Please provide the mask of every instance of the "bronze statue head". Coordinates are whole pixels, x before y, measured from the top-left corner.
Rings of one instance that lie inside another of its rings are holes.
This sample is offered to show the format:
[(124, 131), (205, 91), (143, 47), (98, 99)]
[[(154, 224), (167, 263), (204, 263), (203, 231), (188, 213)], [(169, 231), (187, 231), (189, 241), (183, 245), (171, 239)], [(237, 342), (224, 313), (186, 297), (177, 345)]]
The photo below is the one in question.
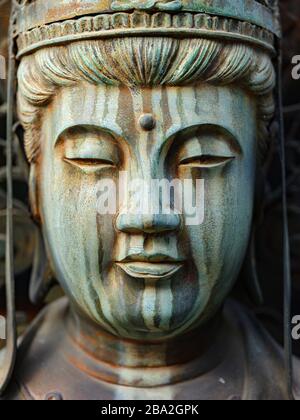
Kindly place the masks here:
[[(274, 53), (274, 36), (277, 32), (275, 6), (270, 2), (252, 0), (246, 8), (243, 1), (116, 1), (62, 2), (58, 0), (35, 1), (21, 5), (17, 13), (18, 51), (18, 115), (25, 131), (25, 147), (31, 170), (30, 184), (32, 210), (42, 229), (50, 263), (55, 274), (76, 309), (106, 330), (124, 338), (159, 340), (177, 336), (204, 323), (216, 313), (234, 285), (244, 258), (251, 230), (256, 168), (264, 158), (268, 145), (268, 126), (274, 110), (273, 90), (276, 79), (271, 57)], [(145, 202), (145, 188), (153, 182), (165, 181), (190, 188), (179, 211), (174, 196), (163, 206), (159, 187), (149, 200), (158, 202), (161, 211), (132, 211), (133, 201)], [(120, 179), (125, 173), (129, 181), (143, 180), (144, 184), (131, 193), (119, 191)], [(122, 196), (111, 211), (100, 213), (98, 205), (104, 195), (109, 202), (113, 195)], [(193, 201), (199, 204), (205, 216), (196, 223), (190, 223)], [(108, 192), (100, 188), (104, 179), (112, 189)]]

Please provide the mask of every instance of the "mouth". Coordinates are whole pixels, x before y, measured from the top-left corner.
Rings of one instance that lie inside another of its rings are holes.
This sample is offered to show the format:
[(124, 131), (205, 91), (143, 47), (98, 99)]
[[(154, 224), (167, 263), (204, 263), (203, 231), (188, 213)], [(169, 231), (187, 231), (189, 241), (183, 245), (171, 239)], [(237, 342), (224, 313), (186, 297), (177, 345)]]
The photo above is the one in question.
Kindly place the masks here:
[(135, 261), (131, 261), (129, 262), (116, 262), (117, 266), (123, 270), (127, 274), (132, 277), (136, 278), (147, 279), (161, 279), (173, 276), (176, 273), (185, 265), (181, 262), (157, 262)]

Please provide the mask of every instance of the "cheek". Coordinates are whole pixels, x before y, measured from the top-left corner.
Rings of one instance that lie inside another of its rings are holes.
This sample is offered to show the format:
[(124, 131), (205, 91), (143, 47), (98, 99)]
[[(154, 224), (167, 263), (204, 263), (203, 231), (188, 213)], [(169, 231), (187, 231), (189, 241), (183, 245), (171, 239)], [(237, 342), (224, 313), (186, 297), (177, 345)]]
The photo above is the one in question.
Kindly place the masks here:
[(91, 174), (86, 175), (59, 161), (44, 162), (41, 175), (41, 206), (45, 238), (57, 275), (62, 283), (70, 287), (76, 283), (75, 290), (84, 292), (87, 285), (86, 279), (98, 281), (101, 273), (111, 258), (114, 240), (112, 225), (112, 219), (110, 215), (97, 217), (97, 177)]
[(243, 159), (239, 159), (225, 167), (204, 171), (195, 171), (192, 176), (204, 179), (204, 220), (202, 224), (197, 226), (185, 226), (185, 233), (189, 240), (191, 257), (197, 269), (200, 283), (207, 285), (211, 290), (221, 279), (223, 284), (231, 284), (237, 276), (247, 248), (252, 220), (253, 199), (254, 191), (254, 174), (255, 162), (254, 153), (250, 152), (246, 164)]

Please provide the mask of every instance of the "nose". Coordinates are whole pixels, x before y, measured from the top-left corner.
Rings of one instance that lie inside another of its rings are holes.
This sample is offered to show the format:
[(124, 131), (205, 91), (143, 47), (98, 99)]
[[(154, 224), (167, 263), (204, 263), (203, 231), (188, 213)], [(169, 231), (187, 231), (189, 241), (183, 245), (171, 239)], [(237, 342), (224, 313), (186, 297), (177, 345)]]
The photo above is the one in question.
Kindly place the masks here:
[(157, 214), (153, 215), (131, 214), (119, 214), (116, 220), (116, 228), (124, 233), (139, 234), (143, 233), (150, 234), (169, 232), (178, 230), (181, 224), (181, 219), (179, 215), (172, 213), (168, 214)]

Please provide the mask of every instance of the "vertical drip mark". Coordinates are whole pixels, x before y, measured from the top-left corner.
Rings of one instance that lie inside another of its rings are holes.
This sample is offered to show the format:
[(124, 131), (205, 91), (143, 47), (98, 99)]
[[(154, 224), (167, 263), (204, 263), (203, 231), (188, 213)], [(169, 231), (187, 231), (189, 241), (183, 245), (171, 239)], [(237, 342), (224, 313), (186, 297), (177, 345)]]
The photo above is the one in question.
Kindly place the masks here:
[(117, 131), (121, 131), (121, 127), (118, 123), (118, 119), (120, 107), (120, 98), (122, 95), (121, 89), (119, 88), (110, 89), (112, 88), (106, 88), (107, 94), (106, 92), (105, 111), (104, 118), (108, 120), (110, 124), (111, 127), (115, 127), (116, 132)]
[(164, 331), (169, 331), (170, 327), (171, 320), (173, 312), (173, 295), (171, 285), (172, 281), (173, 280), (169, 279), (164, 281), (164, 285), (159, 290), (157, 301), (157, 306), (158, 308), (157, 313), (159, 316), (159, 322), (158, 326), (159, 330)]
[(157, 329), (155, 326), (156, 304), (157, 295), (156, 288), (156, 280), (152, 281), (148, 279), (147, 280), (147, 285), (145, 280), (145, 288), (143, 293), (142, 306), (142, 311), (144, 322), (147, 328), (152, 331)]
[[(174, 87), (167, 92), (166, 92), (168, 104), (168, 107), (170, 118), (171, 127), (174, 132), (176, 127), (181, 127), (181, 119), (180, 112), (178, 108), (176, 99), (177, 97), (177, 93), (180, 90), (176, 87)], [(165, 134), (168, 135), (168, 133)]]

